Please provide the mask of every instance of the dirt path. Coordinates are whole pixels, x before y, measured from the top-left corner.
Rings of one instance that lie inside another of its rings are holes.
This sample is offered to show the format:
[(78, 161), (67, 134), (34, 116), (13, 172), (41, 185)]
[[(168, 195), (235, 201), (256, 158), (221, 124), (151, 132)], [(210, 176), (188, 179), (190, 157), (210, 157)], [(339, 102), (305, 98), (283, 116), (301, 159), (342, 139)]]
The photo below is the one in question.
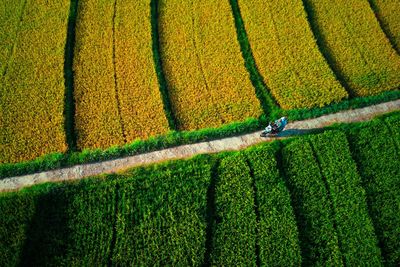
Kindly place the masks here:
[[(214, 153), (231, 150), (238, 150), (263, 142), (272, 140), (277, 138), (261, 138), (258, 132), (206, 142), (184, 145), (138, 155), (121, 158), (102, 162), (78, 165), (66, 168), (59, 169), (33, 174), (15, 177), (11, 177), (0, 180), (0, 191), (6, 191), (13, 190), (32, 185), (49, 181), (54, 182), (68, 180), (80, 179), (86, 177), (107, 173), (111, 173), (141, 165), (150, 164), (168, 160), (187, 158), (199, 154)], [(363, 121), (367, 121), (378, 115), (397, 110), (400, 110), (400, 100), (397, 100), (368, 107), (331, 114), (312, 119), (289, 123), (284, 132), (280, 134), (279, 138), (286, 138), (295, 135), (304, 134), (314, 129), (325, 127), (337, 122), (347, 123)]]

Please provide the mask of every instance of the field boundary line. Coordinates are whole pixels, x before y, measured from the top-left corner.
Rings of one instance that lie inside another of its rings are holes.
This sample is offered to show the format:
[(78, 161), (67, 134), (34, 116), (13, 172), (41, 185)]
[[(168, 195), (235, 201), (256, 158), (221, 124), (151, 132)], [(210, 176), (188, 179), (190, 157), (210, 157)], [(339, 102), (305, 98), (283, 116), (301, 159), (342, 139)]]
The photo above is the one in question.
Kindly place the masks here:
[(290, 122), (287, 126), (285, 131), (281, 133), (278, 137), (273, 138), (269, 137), (265, 138), (260, 137), (260, 131), (238, 136), (219, 139), (210, 141), (178, 146), (161, 150), (106, 161), (79, 165), (21, 176), (10, 177), (0, 180), (0, 191), (5, 191), (16, 190), (24, 187), (46, 182), (54, 182), (81, 179), (87, 177), (118, 172), (131, 168), (171, 160), (189, 158), (201, 154), (207, 154), (216, 153), (224, 151), (237, 151), (253, 145), (278, 139), (283, 139), (302, 134), (331, 125), (335, 123), (349, 123), (365, 121), (369, 120), (379, 115), (394, 111), (400, 110), (400, 99), (392, 101), (363, 108), (343, 111), (307, 120)]
[(74, 56), (75, 41), (76, 31), (76, 25), (78, 9), (78, 0), (71, 0), (68, 18), (67, 31), (66, 41), (64, 55), (64, 82), (65, 86), (64, 119), (64, 126), (66, 138), (66, 142), (68, 146), (68, 151), (76, 151), (77, 145), (77, 139), (75, 129), (75, 110), (74, 87), (74, 72), (73, 68)]
[(113, 10), (112, 25), (112, 52), (113, 74), (115, 93), (115, 99), (116, 101), (119, 120), (119, 123), (121, 127), (122, 134), (123, 140), (124, 138), (124, 143), (127, 143), (127, 139), (125, 130), (124, 123), (121, 112), (121, 106), (119, 94), (117, 77), (116, 62), (116, 31), (115, 22), (117, 14), (117, 1), (119, 0), (114, 0)]

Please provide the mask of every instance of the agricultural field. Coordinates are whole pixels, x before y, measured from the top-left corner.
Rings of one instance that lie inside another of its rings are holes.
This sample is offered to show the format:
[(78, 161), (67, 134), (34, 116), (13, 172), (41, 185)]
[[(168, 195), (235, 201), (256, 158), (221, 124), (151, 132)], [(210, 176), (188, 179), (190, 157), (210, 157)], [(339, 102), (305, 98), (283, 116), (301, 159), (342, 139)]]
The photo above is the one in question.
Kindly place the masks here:
[(311, 17), (311, 24), (314, 25), (324, 49), (328, 55), (336, 72), (342, 77), (349, 90), (349, 93), (354, 96), (364, 96), (377, 94), (384, 91), (396, 89), (400, 87), (400, 57), (392, 47), (388, 39), (382, 30), (368, 2), (369, 1), (347, 0), (324, 1), (314, 0), (304, 0), (305, 5), (307, 6)]
[[(6, 1), (2, 3), (0, 28), (1, 32), (0, 59), (1, 63), (0, 108), (0, 162), (16, 162), (29, 159), (33, 159), (38, 156), (53, 152), (65, 152), (67, 148), (65, 137), (63, 109), (64, 105), (64, 50), (66, 39), (67, 22), (69, 7), (69, 0), (61, 0), (50, 4), (43, 0), (38, 0), (34, 2), (28, 1)], [(11, 13), (14, 8), (15, 15)]]
[(400, 22), (398, 18), (398, 14), (400, 13), (400, 1), (384, 0), (370, 0), (370, 4), (373, 9), (385, 32), (390, 39), (392, 44), (399, 54), (400, 52)]
[(337, 102), (349, 96), (346, 91), (340, 84), (319, 50), (307, 20), (307, 16), (301, 1), (271, 1), (233, 0), (238, 2), (254, 57), (259, 70), (264, 78), (266, 84), (281, 107), (286, 109), (301, 108), (308, 108), (325, 105), (333, 102)]
[(198, 140), (237, 134), (259, 129), (269, 120), (285, 115), (291, 120), (300, 120), (345, 109), (360, 107), (400, 98), (400, 57), (394, 45), (398, 22), (398, 4), (382, 0), (358, 1), (317, 1), (311, 0), (282, 2), (275, 1), (224, 0), (220, 1), (146, 0), (131, 1), (123, 0), (63, 0), (50, 4), (43, 0), (4, 0), (0, 12), (0, 169), (13, 168), (19, 164), (36, 165), (30, 171), (58, 167), (69, 162), (90, 162), (102, 155), (102, 159), (178, 145)]
[(161, 0), (159, 8), (160, 40), (160, 47), (164, 70), (171, 100), (172, 110), (176, 117), (178, 130), (192, 130), (207, 127), (217, 127), (229, 122), (240, 121), (250, 117), (259, 117), (262, 111), (244, 64), (239, 45), (237, 41), (233, 15), (228, 1), (214, 1), (210, 0), (200, 1)]
[(123, 173), (87, 179), (77, 182), (44, 184), (19, 191), (0, 194), (0, 252), (4, 266), (15, 266), (24, 263), (64, 266), (103, 265), (181, 265), (206, 266), (238, 264), (244, 266), (271, 265), (300, 266), (317, 265), (354, 266), (362, 265), (381, 266), (397, 266), (400, 261), (399, 217), (400, 211), (399, 165), (400, 159), (396, 136), (389, 127), (400, 123), (399, 114), (351, 126), (331, 128), (319, 133), (263, 144), (240, 151), (198, 156), (192, 159), (175, 161), (129, 170)]

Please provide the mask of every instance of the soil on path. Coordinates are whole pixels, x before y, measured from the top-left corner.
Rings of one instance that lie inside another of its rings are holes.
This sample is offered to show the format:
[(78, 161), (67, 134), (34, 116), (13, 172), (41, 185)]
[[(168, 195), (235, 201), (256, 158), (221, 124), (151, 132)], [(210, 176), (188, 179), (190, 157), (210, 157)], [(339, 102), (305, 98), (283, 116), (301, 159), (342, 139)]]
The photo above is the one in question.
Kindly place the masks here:
[(169, 160), (188, 158), (200, 154), (206, 154), (232, 150), (239, 150), (262, 142), (271, 141), (276, 139), (287, 138), (294, 135), (305, 134), (319, 128), (325, 127), (335, 123), (349, 123), (369, 120), (379, 115), (400, 109), (400, 100), (380, 104), (358, 109), (344, 111), (315, 118), (301, 121), (297, 121), (289, 123), (284, 131), (277, 137), (273, 138), (269, 137), (265, 138), (260, 137), (260, 131), (239, 136), (180, 146), (122, 158), (95, 163), (85, 164), (59, 169), (21, 176), (5, 178), (0, 181), (0, 191), (7, 191), (16, 190), (28, 186), (45, 182), (56, 182), (60, 181), (81, 179), (86, 177), (122, 171), (126, 169), (138, 166), (156, 163)]

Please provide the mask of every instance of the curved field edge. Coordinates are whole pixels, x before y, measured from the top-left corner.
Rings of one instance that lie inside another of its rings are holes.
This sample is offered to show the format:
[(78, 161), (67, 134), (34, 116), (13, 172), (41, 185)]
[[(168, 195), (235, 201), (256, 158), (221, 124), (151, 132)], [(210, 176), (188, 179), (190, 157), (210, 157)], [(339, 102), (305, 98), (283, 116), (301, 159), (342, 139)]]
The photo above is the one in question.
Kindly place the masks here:
[(271, 114), (268, 118), (263, 117), (258, 119), (249, 119), (244, 122), (234, 123), (213, 129), (208, 128), (195, 131), (172, 131), (165, 135), (153, 137), (146, 140), (138, 140), (123, 146), (117, 146), (106, 149), (85, 150), (77, 152), (61, 153), (53, 153), (37, 158), (34, 160), (16, 163), (8, 163), (0, 164), (0, 179), (8, 177), (28, 174), (81, 164), (90, 163), (120, 158), (173, 147), (186, 144), (190, 144), (235, 136), (262, 129), (266, 125), (267, 121), (284, 115), (288, 117), (290, 121), (306, 119), (318, 117), (323, 115), (350, 109), (362, 108), (383, 102), (400, 99), (400, 91), (394, 91), (390, 92), (386, 92), (379, 96), (365, 97), (342, 102), (338, 104), (329, 106), (321, 109), (301, 110)]

